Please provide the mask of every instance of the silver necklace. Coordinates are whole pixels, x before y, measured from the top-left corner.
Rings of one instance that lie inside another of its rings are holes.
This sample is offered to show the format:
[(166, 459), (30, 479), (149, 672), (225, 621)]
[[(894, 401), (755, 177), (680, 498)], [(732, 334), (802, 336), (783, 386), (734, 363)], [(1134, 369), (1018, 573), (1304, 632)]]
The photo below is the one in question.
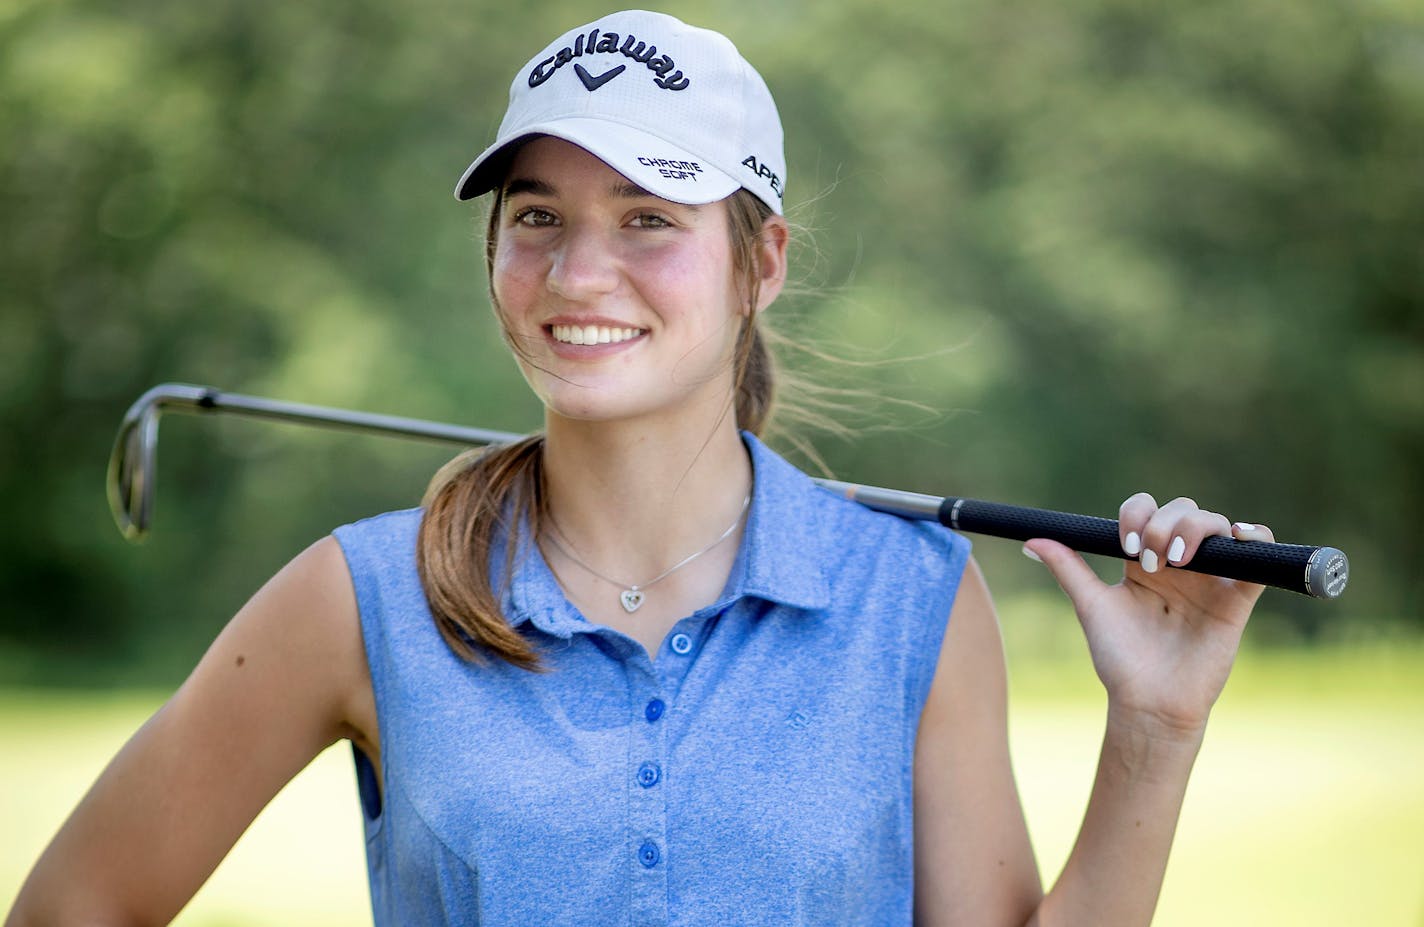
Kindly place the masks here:
[(628, 584), (604, 575), (575, 555), (569, 548), (572, 546), (551, 515), (549, 521), (552, 530), (548, 537), (553, 546), (572, 562), (597, 578), (621, 588), (620, 602), (625, 611), (631, 614), (643, 604), (646, 598), (645, 590), (672, 574), (725, 541), (736, 529), (743, 519), (751, 500), (749, 492), (743, 502), (736, 519), (713, 541), (646, 582), (635, 584)]

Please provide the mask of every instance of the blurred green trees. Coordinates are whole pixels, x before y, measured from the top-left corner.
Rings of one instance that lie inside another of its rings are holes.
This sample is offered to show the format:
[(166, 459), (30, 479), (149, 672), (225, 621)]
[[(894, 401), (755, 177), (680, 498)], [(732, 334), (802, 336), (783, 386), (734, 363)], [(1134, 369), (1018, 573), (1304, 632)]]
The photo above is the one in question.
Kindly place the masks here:
[[(1275, 594), (1265, 608), (1307, 634), (1389, 620), (1421, 625), (1424, 434), (1424, 9), (1402, 2), (1303, 5), (1274, 0), (1151, 7), (1129, 2), (899, 4), (831, 0), (668, 10), (730, 34), (776, 92), (787, 127), (792, 213), (818, 232), (800, 262), (816, 291), (776, 307), (783, 330), (887, 362), (837, 370), (874, 394), (920, 401), (945, 415), (866, 410), (899, 423), (820, 448), (841, 476), (884, 484), (1109, 514), (1130, 490), (1189, 495), (1234, 517), (1269, 521), (1284, 540), (1340, 545), (1353, 557), (1352, 590), (1332, 606)], [(104, 463), (122, 410), (148, 386), (171, 379), (266, 395), (524, 431), (539, 419), (487, 313), (478, 215), (449, 196), (460, 170), (494, 135), (513, 70), (552, 36), (607, 9), (586, 3), (331, 2), (15, 2), (0, 11), (0, 507), (0, 679), (174, 677), (263, 578), (336, 523), (413, 503), (446, 450), (240, 422), (172, 420), (164, 424), (155, 537), (142, 549), (125, 545), (109, 523), (102, 492)], [(978, 545), (1000, 596), (1048, 582), (986, 540)]]

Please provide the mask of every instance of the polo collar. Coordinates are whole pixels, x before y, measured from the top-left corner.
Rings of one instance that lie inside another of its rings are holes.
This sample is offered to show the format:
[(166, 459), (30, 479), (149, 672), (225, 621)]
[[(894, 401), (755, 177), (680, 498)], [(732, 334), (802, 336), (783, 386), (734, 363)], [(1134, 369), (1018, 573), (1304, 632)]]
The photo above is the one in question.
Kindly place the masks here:
[(812, 610), (824, 609), (830, 605), (829, 587), (824, 572), (827, 535), (818, 528), (817, 512), (825, 504), (825, 493), (811, 479), (771, 450), (752, 434), (743, 431), (743, 439), (751, 454), (754, 476), (753, 500), (742, 546), (727, 585), (736, 595), (751, 595), (791, 607)]
[[(831, 599), (824, 569), (827, 537), (816, 528), (816, 511), (824, 501), (824, 492), (812, 480), (746, 431), (741, 434), (749, 453), (753, 471), (752, 501), (738, 554), (717, 607), (724, 607), (742, 596), (752, 596), (794, 608), (812, 611), (827, 608)], [(511, 625), (516, 628), (529, 621), (546, 633), (563, 638), (592, 627), (570, 604), (526, 527), (522, 524), (505, 603)], [(492, 546), (491, 580), (498, 586), (504, 567), (504, 540), (498, 537)]]

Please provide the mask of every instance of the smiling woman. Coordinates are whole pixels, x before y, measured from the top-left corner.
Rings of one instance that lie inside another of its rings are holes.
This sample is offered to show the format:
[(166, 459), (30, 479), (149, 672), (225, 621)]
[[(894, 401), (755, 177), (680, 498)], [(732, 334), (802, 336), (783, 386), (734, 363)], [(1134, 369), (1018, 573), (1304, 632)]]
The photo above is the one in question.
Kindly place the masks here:
[(499, 135), (458, 181), (460, 199), (492, 194), (486, 248), (494, 310), (528, 384), (544, 405), (543, 432), (515, 444), (460, 456), (435, 475), (421, 508), (346, 524), (293, 560), (238, 613), (184, 685), (116, 757), (37, 864), (7, 924), (165, 921), (183, 906), (263, 805), (327, 744), (347, 738), (355, 751), (373, 909), (377, 924), (1024, 924), (1144, 924), (1151, 918), (1189, 772), (1259, 587), (1181, 571), (1209, 534), (1269, 540), (1270, 530), (1139, 493), (1122, 505), (1122, 545), (1134, 560), (1111, 588), (1062, 545), (1033, 539), (1025, 551), (1046, 563), (1077, 607), (1109, 705), (1100, 768), (1076, 847), (1053, 891), (1043, 894), (1009, 762), (1002, 646), (993, 607), (966, 540), (940, 527), (870, 510), (822, 489), (760, 442), (777, 383), (758, 325), (784, 285), (789, 230), (781, 210), (786, 174), (779, 114), (764, 82), (724, 36), (635, 10), (607, 16), (554, 39), (517, 73)]
[[(746, 305), (746, 286), (733, 275), (727, 204), (689, 205), (666, 201), (628, 182), (606, 164), (570, 142), (546, 136), (524, 143), (514, 158), (501, 202), (491, 279), (496, 311), (518, 353), (524, 375), (551, 415), (578, 418), (649, 415), (661, 408), (685, 415), (684, 402), (725, 409), (735, 375), (733, 354), (741, 329), (762, 306)], [(767, 221), (756, 263), (760, 298), (768, 302), (777, 295), (785, 272), (785, 223), (778, 217)], [(612, 331), (636, 333), (613, 340)], [(560, 328), (578, 336), (559, 338)]]

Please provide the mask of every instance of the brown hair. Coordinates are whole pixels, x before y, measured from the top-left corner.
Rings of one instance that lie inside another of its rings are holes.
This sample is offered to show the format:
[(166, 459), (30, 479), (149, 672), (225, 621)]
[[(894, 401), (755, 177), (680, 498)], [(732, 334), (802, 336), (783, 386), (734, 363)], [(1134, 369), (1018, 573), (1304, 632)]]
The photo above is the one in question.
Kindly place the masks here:
[[(539, 657), (529, 642), (508, 624), (490, 576), (489, 560), (498, 537), (505, 540), (505, 582), (512, 573), (522, 523), (536, 537), (546, 516), (542, 464), (542, 435), (535, 435), (513, 444), (464, 452), (438, 470), (423, 499), (424, 515), (418, 535), (417, 568), (436, 626), (452, 650), (464, 659), (477, 662), (484, 651), (530, 671), (540, 668)], [(737, 426), (760, 436), (771, 418), (776, 385), (776, 369), (759, 324), (760, 263), (758, 254), (763, 228), (772, 211), (750, 191), (740, 189), (726, 200), (734, 271), (748, 308), (734, 350), (734, 407)], [(502, 190), (494, 191), (486, 235), (486, 264), (492, 272), (503, 202)], [(519, 349), (505, 330), (513, 351)], [(491, 293), (496, 315), (500, 310)]]

